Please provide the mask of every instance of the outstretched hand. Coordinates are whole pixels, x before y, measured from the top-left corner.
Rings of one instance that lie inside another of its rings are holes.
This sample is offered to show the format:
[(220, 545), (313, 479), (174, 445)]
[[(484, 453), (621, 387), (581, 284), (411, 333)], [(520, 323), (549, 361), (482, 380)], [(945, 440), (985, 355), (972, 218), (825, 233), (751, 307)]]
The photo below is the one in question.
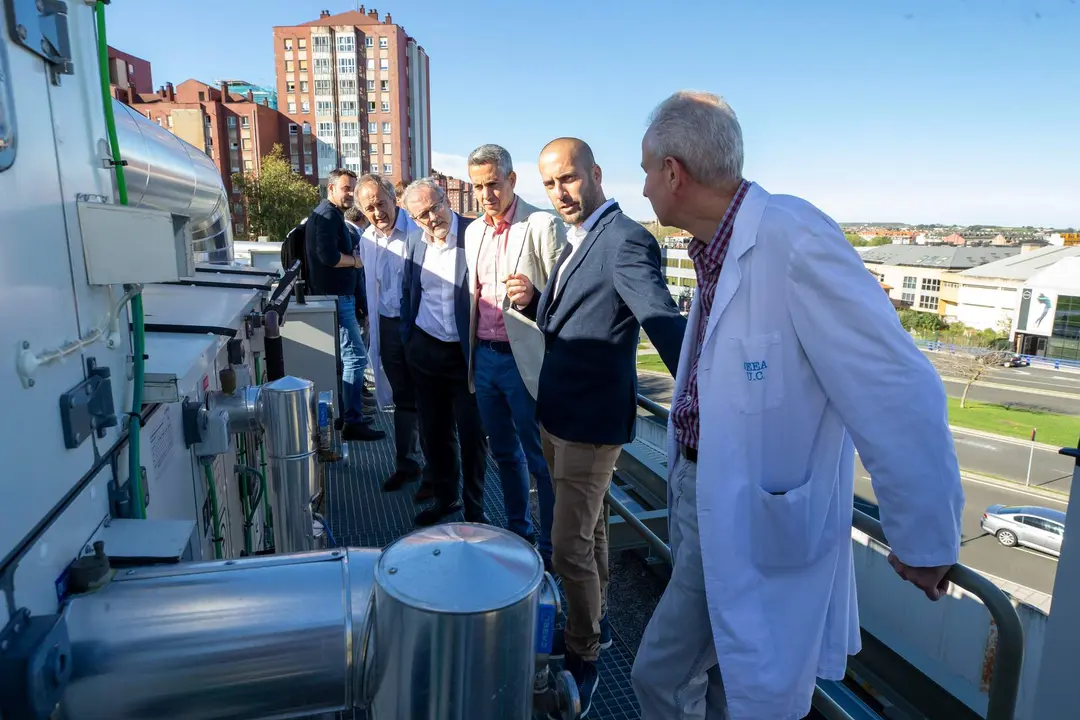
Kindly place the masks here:
[(948, 593), (950, 583), (944, 578), (952, 565), (932, 567), (913, 567), (905, 564), (897, 558), (896, 554), (890, 553), (887, 560), (901, 578), (913, 584), (924, 592), (931, 601), (937, 601)]
[(507, 296), (512, 303), (520, 307), (524, 307), (530, 304), (535, 293), (535, 287), (529, 278), (522, 274), (511, 274), (506, 277), (504, 281)]

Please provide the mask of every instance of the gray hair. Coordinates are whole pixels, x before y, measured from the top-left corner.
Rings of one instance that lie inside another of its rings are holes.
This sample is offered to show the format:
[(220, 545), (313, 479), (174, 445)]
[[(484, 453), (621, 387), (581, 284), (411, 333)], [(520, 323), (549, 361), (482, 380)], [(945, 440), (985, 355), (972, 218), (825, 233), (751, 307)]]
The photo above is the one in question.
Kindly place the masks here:
[(380, 175), (371, 173), (367, 173), (360, 176), (356, 183), (356, 192), (366, 184), (374, 184), (383, 192), (389, 196), (391, 204), (396, 203), (396, 193), (393, 183), (388, 179)]
[(721, 96), (705, 92), (684, 90), (675, 93), (660, 104), (651, 114), (645, 142), (655, 158), (672, 157), (680, 161), (692, 178), (706, 186), (718, 187), (741, 181), (744, 160), (741, 128), (735, 113)]
[(408, 185), (403, 193), (403, 201), (408, 204), (410, 197), (418, 190), (422, 188), (427, 188), (435, 192), (440, 202), (446, 200), (447, 196), (445, 191), (437, 181), (430, 177), (428, 178), (422, 178), (414, 181)]
[(492, 164), (496, 165), (500, 173), (505, 176), (509, 176), (513, 171), (512, 159), (508, 151), (504, 148), (495, 144), (484, 144), (473, 150), (469, 155), (467, 161), (467, 166), (474, 166)]

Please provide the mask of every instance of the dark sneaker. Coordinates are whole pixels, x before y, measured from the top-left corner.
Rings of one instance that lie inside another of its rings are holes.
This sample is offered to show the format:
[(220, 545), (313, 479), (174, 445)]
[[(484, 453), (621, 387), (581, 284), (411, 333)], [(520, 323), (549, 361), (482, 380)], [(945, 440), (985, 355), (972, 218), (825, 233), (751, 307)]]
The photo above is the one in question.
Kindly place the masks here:
[(393, 492), (399, 490), (406, 484), (417, 478), (419, 474), (411, 474), (400, 470), (396, 470), (383, 482), (382, 489), (385, 492)]
[(593, 698), (598, 686), (599, 678), (596, 662), (585, 660), (575, 655), (571, 654), (566, 656), (565, 667), (572, 675), (578, 686), (581, 711), (577, 718), (587, 718), (591, 710)]
[[(566, 654), (565, 637), (563, 628), (557, 628), (553, 639), (552, 650), (548, 657), (553, 660), (559, 660), (564, 658)], [(610, 623), (606, 615), (600, 619), (600, 649), (603, 650), (609, 649), (613, 644)]]
[(376, 441), (386, 438), (386, 432), (376, 429), (370, 423), (346, 423), (342, 430), (342, 439), (345, 441)]
[(434, 487), (429, 483), (422, 481), (420, 487), (414, 495), (414, 501), (417, 503), (422, 503), (434, 498)]
[(416, 525), (421, 527), (434, 525), (444, 518), (462, 510), (462, 505), (459, 501), (449, 504), (437, 503), (421, 511), (415, 516), (414, 521)]

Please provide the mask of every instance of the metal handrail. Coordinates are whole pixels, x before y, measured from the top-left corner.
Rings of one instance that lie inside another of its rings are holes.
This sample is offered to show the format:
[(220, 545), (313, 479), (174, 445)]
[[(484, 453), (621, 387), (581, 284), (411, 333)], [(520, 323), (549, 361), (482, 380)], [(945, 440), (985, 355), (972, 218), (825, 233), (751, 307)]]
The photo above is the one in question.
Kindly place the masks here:
[(606, 495), (606, 501), (611, 509), (628, 523), (634, 530), (638, 532), (659, 555), (664, 560), (670, 564), (672, 560), (670, 547), (658, 536), (649, 529), (633, 512), (611, 494), (610, 489)]
[[(957, 563), (951, 567), (946, 576), (949, 582), (971, 593), (983, 603), (997, 627), (997, 646), (989, 689), (986, 720), (1010, 720), (1014, 717), (1021, 676), (1024, 651), (1023, 629), (1017, 612), (1006, 594), (989, 580), (963, 564)], [(670, 549), (621, 503), (608, 492), (608, 504), (654, 547), (658, 543), (667, 550), (666, 557), (670, 563)], [(853, 507), (853, 526), (883, 546), (889, 547), (882, 525), (878, 520)], [(669, 409), (638, 394), (637, 405), (667, 422), (669, 415)]]

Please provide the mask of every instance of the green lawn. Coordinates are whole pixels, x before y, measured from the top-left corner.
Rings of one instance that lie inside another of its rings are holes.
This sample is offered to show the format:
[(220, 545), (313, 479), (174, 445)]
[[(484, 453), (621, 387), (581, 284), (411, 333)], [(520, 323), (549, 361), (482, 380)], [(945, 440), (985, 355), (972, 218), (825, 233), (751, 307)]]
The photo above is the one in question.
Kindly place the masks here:
[(1075, 447), (1080, 436), (1080, 417), (1049, 413), (1043, 413), (1020, 409), (1011, 409), (1000, 405), (980, 403), (969, 401), (966, 408), (961, 408), (959, 399), (950, 397), (948, 400), (950, 423), (957, 426), (1023, 439), (1030, 439), (1032, 428), (1037, 428), (1036, 441), (1052, 445)]
[(643, 355), (638, 357), (637, 368), (641, 370), (664, 373), (669, 373), (668, 369), (661, 358), (658, 354)]

